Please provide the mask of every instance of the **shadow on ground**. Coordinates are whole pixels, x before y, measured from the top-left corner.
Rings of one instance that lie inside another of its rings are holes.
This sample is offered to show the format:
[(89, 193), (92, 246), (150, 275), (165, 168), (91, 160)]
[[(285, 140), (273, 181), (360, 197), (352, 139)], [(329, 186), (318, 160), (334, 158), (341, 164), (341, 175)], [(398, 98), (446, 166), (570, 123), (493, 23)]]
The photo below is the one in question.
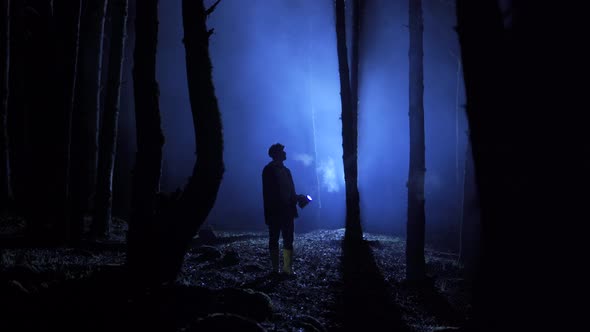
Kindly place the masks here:
[(336, 307), (336, 311), (342, 324), (340, 331), (376, 331), (380, 330), (397, 331), (411, 331), (402, 320), (400, 310), (391, 297), (390, 285), (386, 282), (380, 270), (375, 261), (372, 250), (366, 241), (352, 244), (343, 241), (342, 247), (341, 270), (343, 281)]

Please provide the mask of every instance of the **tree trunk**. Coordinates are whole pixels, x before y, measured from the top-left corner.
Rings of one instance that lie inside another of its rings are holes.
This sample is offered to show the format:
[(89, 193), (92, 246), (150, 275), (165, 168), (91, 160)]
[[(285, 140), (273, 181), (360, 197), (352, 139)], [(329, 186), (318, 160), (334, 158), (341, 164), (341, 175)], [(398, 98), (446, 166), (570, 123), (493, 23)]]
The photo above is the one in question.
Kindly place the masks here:
[(56, 84), (51, 81), (52, 76), (49, 69), (53, 67), (53, 51), (50, 47), (50, 7), (40, 4), (35, 7), (24, 7), (22, 11), (23, 17), (23, 30), (28, 32), (28, 38), (24, 38), (23, 45), (23, 77), (25, 94), (24, 98), (24, 105), (27, 129), (25, 139), (25, 159), (23, 163), (25, 173), (23, 177), (26, 182), (25, 197), (26, 205), (23, 210), (27, 221), (27, 234), (36, 239), (40, 239), (46, 231), (54, 213), (53, 208), (49, 201), (57, 196), (49, 180), (55, 177), (51, 169), (57, 158), (52, 145), (56, 129), (60, 134), (59, 127), (52, 124), (54, 118), (58, 118), (60, 114), (50, 114), (53, 110), (47, 110), (47, 105), (52, 105), (50, 88)]
[(158, 91), (155, 79), (155, 62), (157, 35), (157, 0), (137, 2), (135, 65), (134, 72), (138, 149), (133, 188), (132, 216), (128, 238), (128, 264), (132, 273), (141, 273), (140, 278), (146, 285), (156, 285), (174, 280), (180, 270), (188, 245), (206, 219), (215, 202), (224, 170), (223, 159), (223, 146), (221, 118), (212, 80), (212, 66), (209, 56), (208, 41), (213, 30), (207, 30), (206, 20), (219, 1), (206, 11), (202, 1), (183, 1), (183, 15), (188, 82), (195, 132), (197, 160), (191, 177), (181, 196), (179, 191), (171, 197), (158, 193), (162, 158), (162, 147), (164, 139), (161, 129), (158, 102)]
[(58, 218), (56, 230), (65, 238), (74, 242), (78, 242), (82, 234), (82, 224), (71, 219), (70, 171), (71, 134), (72, 130), (72, 115), (74, 106), (76, 81), (78, 64), (79, 36), (81, 13), (81, 0), (56, 1), (53, 6), (55, 30), (56, 55), (55, 78), (61, 77), (55, 91), (56, 101), (56, 110), (60, 110), (62, 124), (57, 145), (57, 150), (60, 156), (55, 175), (60, 194), (57, 202)]
[[(460, 172), (459, 159), (460, 151), (459, 153), (460, 120), (461, 108), (459, 103), (459, 99), (461, 82), (461, 63), (460, 58), (452, 52), (451, 53), (457, 60), (456, 84), (455, 103), (455, 175), (456, 195), (459, 196), (457, 200), (457, 208), (456, 210), (459, 217), (458, 219), (461, 224), (463, 215), (463, 200), (464, 196), (462, 196), (464, 191), (461, 187), (462, 183), (460, 181), (461, 177)], [(461, 227), (460, 223), (459, 227)]]
[[(357, 183), (358, 176), (357, 165), (357, 118), (356, 107), (354, 103), (349, 74), (348, 57), (346, 42), (345, 0), (336, 0), (336, 33), (339, 70), (341, 92), (342, 114), (343, 158), (346, 193), (346, 225), (345, 240), (353, 242), (362, 240), (362, 231), (360, 217), (359, 195)], [(355, 23), (355, 29), (359, 28)], [(359, 46), (356, 44), (353, 49)]]
[(409, 28), (410, 32), (409, 71), (409, 92), (410, 148), (409, 178), (407, 184), (408, 190), (407, 235), (406, 254), (406, 278), (410, 281), (420, 281), (426, 278), (424, 251), (425, 233), (425, 197), (424, 193), (425, 165), (425, 135), (424, 131), (423, 80), (423, 28), (422, 5), (421, 0), (409, 0)]
[(459, 261), (463, 266), (465, 277), (471, 281), (477, 268), (480, 238), (480, 225), (479, 206), (477, 190), (474, 181), (474, 169), (472, 152), (469, 134), (466, 146), (465, 162), (463, 178), (463, 193), (461, 203), (462, 207), (460, 233)]
[(26, 88), (27, 125), (30, 130), (27, 135), (27, 161), (29, 169), (27, 171), (27, 201), (29, 205), (26, 209), (29, 232), (38, 239), (63, 241), (69, 236), (69, 220), (68, 186), (70, 130), (77, 57), (77, 48), (80, 12), (80, 0), (52, 2), (39, 2), (35, 8), (27, 7), (24, 11), (26, 28), (29, 32), (24, 52), (25, 70), (24, 77)]
[[(509, 152), (508, 139), (503, 135), (494, 135), (493, 132), (506, 127), (499, 123), (501, 116), (493, 116), (497, 112), (501, 114), (511, 105), (503, 104), (504, 99), (507, 103), (506, 91), (501, 79), (503, 71), (509, 72), (505, 67), (503, 55), (504, 46), (502, 38), (504, 33), (500, 11), (495, 1), (481, 1), (476, 4), (471, 1), (457, 0), (457, 30), (460, 44), (466, 95), (466, 108), (468, 117), (477, 184), (481, 202), (481, 221), (482, 243), (480, 255), (480, 269), (475, 277), (473, 301), (474, 320), (483, 327), (493, 324), (493, 318), (486, 314), (486, 310), (492, 310), (491, 303), (497, 303), (500, 288), (491, 283), (486, 283), (485, 280), (492, 280), (499, 275), (493, 271), (497, 268), (504, 269), (494, 257), (504, 256), (501, 252), (493, 253), (489, 250), (495, 247), (485, 243), (486, 238), (499, 230), (492, 228), (499, 227), (502, 219), (510, 217), (510, 213), (503, 216), (499, 195), (504, 191), (501, 187), (508, 184), (502, 176), (511, 172), (496, 159), (506, 160), (501, 151), (504, 145)], [(511, 165), (516, 161), (511, 160)], [(498, 206), (494, 207), (494, 201)]]
[(118, 119), (119, 127), (117, 135), (115, 166), (113, 177), (113, 186), (112, 191), (117, 194), (113, 196), (113, 214), (127, 220), (131, 217), (132, 183), (132, 171), (134, 164), (136, 146), (136, 142), (134, 102), (134, 88), (133, 84), (128, 84), (124, 82), (133, 82), (132, 69), (132, 60), (134, 52), (135, 38), (135, 12), (136, 0), (128, 0), (128, 12), (126, 32), (127, 31), (125, 52), (124, 56), (126, 60), (122, 78), (120, 107), (120, 111)]
[(80, 49), (80, 63), (76, 88), (75, 111), (72, 115), (72, 137), (71, 156), (72, 160), (71, 179), (72, 186), (71, 190), (72, 196), (72, 225), (79, 229), (83, 226), (84, 218), (90, 207), (90, 198), (93, 192), (96, 179), (97, 147), (97, 133), (100, 108), (101, 74), (102, 70), (103, 46), (105, 18), (105, 11), (108, 0), (95, 0), (93, 1), (85, 1), (82, 11)]
[[(474, 321), (481, 326), (514, 330), (536, 330), (539, 322), (543, 329), (568, 330), (574, 316), (560, 317), (560, 310), (553, 304), (567, 304), (572, 293), (580, 290), (575, 280), (577, 273), (566, 268), (580, 265), (576, 252), (582, 251), (569, 245), (578, 243), (575, 229), (585, 212), (587, 197), (578, 193), (587, 164), (581, 159), (587, 157), (587, 142), (579, 136), (587, 131), (579, 108), (583, 85), (563, 83), (574, 81), (583, 62), (577, 62), (571, 41), (580, 38), (566, 22), (556, 20), (557, 24), (547, 25), (546, 17), (559, 17), (558, 7), (540, 2), (513, 2), (512, 26), (506, 29), (497, 1), (481, 1), (457, 0), (457, 30), (461, 47), (468, 116), (476, 177), (481, 209), (481, 251), (478, 271), (474, 281), (473, 300)], [(574, 8), (567, 7), (568, 22), (577, 22)], [(558, 268), (548, 265), (547, 257), (555, 258)], [(559, 110), (557, 114), (544, 110)], [(539, 297), (539, 289), (543, 289), (543, 295)]]
[(21, 0), (10, 0), (10, 34), (9, 47), (10, 51), (9, 78), (9, 89), (10, 95), (8, 99), (7, 110), (7, 133), (9, 138), (8, 142), (10, 177), (10, 184), (14, 201), (15, 210), (22, 214), (24, 210), (24, 204), (26, 200), (26, 173), (27, 165), (25, 157), (25, 137), (27, 133), (25, 120), (26, 114), (25, 110), (24, 89), (24, 66), (23, 45), (24, 39), (23, 16), (23, 8)]
[(212, 66), (209, 54), (209, 38), (213, 31), (207, 29), (207, 18), (219, 3), (219, 0), (210, 8), (206, 10), (203, 1), (183, 0), (182, 5), (183, 20), (187, 70), (187, 79), (195, 133), (197, 159), (190, 178), (179, 201), (179, 208), (172, 212), (173, 218), (170, 218), (170, 225), (161, 225), (166, 228), (161, 231), (166, 235), (163, 242), (163, 274), (160, 279), (165, 281), (174, 279), (180, 270), (183, 259), (189, 244), (209, 214), (215, 203), (224, 172), (222, 122), (212, 78)]
[(104, 236), (108, 234), (112, 213), (112, 183), (116, 149), (120, 95), (120, 90), (124, 57), (128, 0), (111, 0), (109, 7), (112, 28), (108, 72), (104, 110), (101, 123), (100, 138), (100, 150), (98, 162), (97, 182), (94, 208), (95, 210), (92, 226), (92, 231), (94, 235)]
[(7, 122), (9, 87), (10, 40), (10, 0), (2, 0), (0, 4), (0, 18), (2, 18), (2, 23), (0, 23), (0, 211), (8, 206), (12, 195), (11, 190), (9, 159), (8, 129)]
[(162, 132), (159, 105), (159, 88), (156, 78), (156, 61), (158, 30), (158, 0), (143, 0), (136, 3), (136, 12), (135, 29), (136, 33), (133, 74), (135, 103), (137, 148), (135, 166), (133, 172), (131, 214), (127, 239), (128, 246), (127, 263), (131, 273), (142, 280), (146, 278), (153, 278), (158, 275), (157, 266), (157, 260), (155, 248), (157, 244), (153, 243), (156, 218), (156, 202), (161, 174), (162, 152), (164, 141), (164, 136)]
[(350, 76), (351, 92), (351, 101), (353, 113), (357, 115), (353, 117), (354, 121), (354, 127), (358, 133), (358, 116), (359, 94), (359, 64), (360, 56), (359, 58), (360, 38), (361, 20), (362, 16), (361, 11), (361, 3), (365, 3), (360, 0), (353, 0), (352, 3), (353, 6), (352, 11), (352, 44)]
[[(506, 191), (513, 185), (508, 182), (518, 159), (514, 161), (510, 155), (510, 139), (516, 137), (504, 131), (501, 135), (495, 135), (500, 129), (507, 130), (507, 126), (501, 123), (508, 121), (495, 114), (506, 114), (506, 110), (512, 107), (506, 95), (507, 91), (502, 78), (506, 74), (510, 74), (504, 55), (505, 50), (503, 25), (500, 11), (495, 1), (485, 1), (475, 4), (470, 1), (457, 0), (457, 30), (460, 44), (466, 95), (466, 107), (469, 124), (473, 155), (476, 172), (476, 179), (480, 197), (482, 243), (480, 255), (480, 268), (474, 282), (473, 308), (475, 321), (484, 326), (494, 324), (494, 318), (486, 314), (486, 310), (492, 310), (492, 303), (498, 303), (503, 290), (496, 284), (503, 284), (496, 269), (504, 270), (502, 260), (508, 263), (506, 253), (502, 248), (486, 242), (486, 238), (494, 239), (498, 231), (506, 232), (508, 229), (500, 229), (506, 218), (513, 218), (512, 213), (505, 210), (505, 204), (511, 205), (512, 196)], [(501, 197), (503, 193), (507, 194), (505, 203)], [(495, 279), (494, 283), (486, 281)], [(504, 164), (503, 160), (511, 160)]]

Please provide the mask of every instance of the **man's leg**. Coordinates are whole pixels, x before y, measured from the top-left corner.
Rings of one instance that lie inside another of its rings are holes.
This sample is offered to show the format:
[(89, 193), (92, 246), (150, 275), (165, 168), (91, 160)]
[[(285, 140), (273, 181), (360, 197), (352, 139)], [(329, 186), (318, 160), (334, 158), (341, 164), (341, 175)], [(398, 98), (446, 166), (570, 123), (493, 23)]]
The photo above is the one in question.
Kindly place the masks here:
[(294, 228), (294, 218), (287, 218), (282, 220), (281, 224), (281, 228), (283, 241), (283, 272), (290, 275), (294, 274), (292, 269), (293, 255)]
[(279, 272), (279, 239), (281, 226), (279, 222), (269, 223), (269, 248), (270, 256), (271, 260), (272, 272), (275, 273)]

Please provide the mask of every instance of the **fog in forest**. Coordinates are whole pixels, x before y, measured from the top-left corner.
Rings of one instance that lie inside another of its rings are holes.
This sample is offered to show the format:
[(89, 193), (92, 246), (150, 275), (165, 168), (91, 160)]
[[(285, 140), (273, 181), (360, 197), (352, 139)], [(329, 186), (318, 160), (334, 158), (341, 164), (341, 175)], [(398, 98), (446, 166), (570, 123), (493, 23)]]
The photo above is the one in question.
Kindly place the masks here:
[[(345, 208), (344, 177), (342, 163), (341, 108), (333, 1), (223, 0), (209, 19), (208, 24), (214, 31), (210, 43), (214, 82), (224, 128), (224, 156), (226, 170), (215, 205), (207, 221), (215, 228), (264, 230), (261, 172), (270, 159), (266, 152), (271, 144), (279, 142), (286, 146), (287, 165), (292, 171), (297, 192), (311, 195), (315, 201), (302, 210), (296, 222), (296, 233), (322, 228), (344, 228)], [(359, 132), (359, 187), (363, 229), (368, 232), (404, 235), (406, 220), (409, 149), (408, 86), (408, 3), (376, 0), (366, 2), (360, 39)], [(426, 223), (427, 241), (439, 236), (458, 239), (463, 201), (470, 202), (470, 197), (463, 198), (467, 129), (464, 108), (464, 91), (460, 69), (454, 3), (440, 0), (424, 1), (424, 102), (426, 142)], [(195, 146), (187, 85), (180, 0), (168, 0), (160, 4), (159, 46), (157, 68), (163, 129), (165, 137), (162, 183), (162, 191), (173, 191), (185, 184), (194, 164)], [(115, 178), (115, 213), (123, 216), (128, 213), (128, 198), (135, 148), (132, 81), (131, 77), (132, 57), (128, 50), (120, 124), (119, 147)], [(352, 17), (348, 8), (347, 26)]]

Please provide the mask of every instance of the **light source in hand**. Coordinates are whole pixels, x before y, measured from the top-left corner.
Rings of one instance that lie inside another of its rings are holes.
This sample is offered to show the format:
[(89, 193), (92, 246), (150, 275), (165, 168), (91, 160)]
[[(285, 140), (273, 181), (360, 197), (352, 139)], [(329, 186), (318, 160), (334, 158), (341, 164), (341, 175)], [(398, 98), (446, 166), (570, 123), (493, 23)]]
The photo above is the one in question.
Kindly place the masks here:
[(312, 199), (310, 195), (299, 195), (297, 196), (298, 206), (301, 208), (303, 208), (307, 205), (312, 201)]

